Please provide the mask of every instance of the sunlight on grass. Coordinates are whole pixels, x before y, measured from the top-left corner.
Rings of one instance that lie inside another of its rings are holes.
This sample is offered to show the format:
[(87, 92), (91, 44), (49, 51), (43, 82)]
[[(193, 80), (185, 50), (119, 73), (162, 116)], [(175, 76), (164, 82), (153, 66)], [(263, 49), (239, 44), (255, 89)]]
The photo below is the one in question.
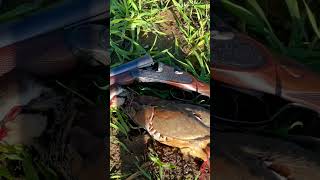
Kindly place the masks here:
[[(197, 78), (205, 82), (209, 82), (210, 76), (210, 69), (208, 65), (210, 58), (210, 33), (209, 29), (210, 21), (209, 10), (210, 6), (208, 2), (194, 1), (190, 1), (160, 0), (141, 0), (137, 1), (129, 0), (116, 0), (111, 2), (110, 43), (111, 48), (110, 53), (113, 60), (111, 64), (111, 68), (119, 65), (148, 53), (157, 61), (161, 61), (171, 65), (172, 63), (191, 73)], [(161, 49), (157, 46), (160, 37), (168, 37), (167, 33), (160, 30), (160, 26), (165, 23), (168, 23), (161, 14), (169, 11), (178, 12), (178, 17), (175, 18), (175, 24), (179, 30), (182, 38), (175, 38), (173, 47)], [(148, 34), (154, 34), (154, 39), (150, 45), (143, 46), (141, 38)], [(183, 48), (187, 48), (188, 52), (183, 58), (179, 56), (178, 50), (182, 50)], [(186, 43), (186, 47), (181, 46)]]
[(121, 109), (117, 108), (111, 108), (110, 111), (110, 127), (111, 127), (118, 131), (128, 138), (128, 134), (130, 130), (130, 126), (131, 128), (132, 126), (128, 121), (129, 118), (126, 115)]

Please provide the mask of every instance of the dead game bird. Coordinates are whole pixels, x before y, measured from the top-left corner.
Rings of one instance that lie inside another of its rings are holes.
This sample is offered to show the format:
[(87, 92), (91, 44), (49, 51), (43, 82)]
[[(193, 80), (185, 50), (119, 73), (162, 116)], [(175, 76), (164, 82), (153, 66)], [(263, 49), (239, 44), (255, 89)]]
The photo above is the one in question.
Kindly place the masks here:
[(255, 180), (316, 180), (320, 179), (320, 158), (318, 154), (289, 141), (287, 141), (275, 138), (261, 136), (253, 134), (229, 132), (215, 132), (216, 142), (219, 146), (215, 146), (215, 157), (213, 163), (213, 178), (217, 180), (242, 180), (246, 179)]
[(32, 137), (39, 137), (46, 127), (47, 121), (47, 117), (39, 114), (26, 114), (22, 112), (22, 107), (28, 104), (32, 100), (38, 97), (43, 93), (50, 90), (44, 86), (43, 86), (30, 76), (26, 74), (18, 74), (16, 72), (12, 72), (0, 77), (0, 102), (0, 141), (5, 142), (11, 144), (19, 144), (17, 143), (30, 144)]
[[(174, 101), (162, 100), (158, 98), (147, 96), (142, 96), (129, 100), (127, 100), (125, 108), (127, 113), (134, 122), (149, 133), (151, 137), (152, 137), (159, 142), (172, 147), (178, 147), (184, 155), (190, 155), (202, 159), (204, 162), (201, 168), (203, 172), (206, 165), (210, 166), (209, 162), (210, 152), (210, 113), (208, 109), (199, 106), (188, 104), (179, 103)], [(121, 102), (116, 106), (122, 105), (123, 100), (114, 101), (112, 102)], [(117, 94), (115, 89), (114, 88), (110, 93)], [(124, 91), (119, 91), (118, 95), (122, 98), (120, 93)]]

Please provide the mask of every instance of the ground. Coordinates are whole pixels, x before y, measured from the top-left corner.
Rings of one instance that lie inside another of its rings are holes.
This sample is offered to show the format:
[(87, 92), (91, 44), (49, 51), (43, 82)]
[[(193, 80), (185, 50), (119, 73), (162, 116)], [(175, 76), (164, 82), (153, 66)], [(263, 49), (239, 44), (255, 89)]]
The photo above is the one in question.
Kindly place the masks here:
[(110, 164), (114, 171), (120, 173), (128, 175), (127, 179), (135, 179), (132, 177), (139, 177), (139, 179), (147, 179), (140, 171), (136, 164), (141, 167), (150, 175), (151, 179), (157, 179), (156, 175), (160, 174), (159, 166), (153, 164), (149, 158), (154, 155), (158, 157), (161, 162), (174, 165), (174, 168), (170, 169), (169, 168), (162, 170), (164, 180), (165, 179), (194, 179), (200, 174), (199, 170), (201, 161), (198, 159), (191, 157), (183, 157), (180, 150), (177, 148), (167, 146), (160, 143), (154, 140), (145, 132), (143, 132), (144, 134), (139, 133), (134, 136), (130, 136), (131, 140), (127, 139), (123, 136), (119, 136), (118, 140), (125, 144), (130, 153), (125, 150), (116, 141), (114, 136), (111, 136), (110, 147)]

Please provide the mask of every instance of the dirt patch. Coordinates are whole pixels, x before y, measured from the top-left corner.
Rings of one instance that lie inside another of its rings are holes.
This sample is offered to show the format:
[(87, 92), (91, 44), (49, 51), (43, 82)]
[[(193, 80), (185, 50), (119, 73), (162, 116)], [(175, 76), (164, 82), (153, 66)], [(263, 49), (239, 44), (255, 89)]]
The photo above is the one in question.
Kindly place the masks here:
[[(111, 173), (115, 173), (114, 172), (129, 176), (135, 173), (139, 172), (139, 167), (138, 169), (137, 165), (141, 165), (145, 160), (146, 159), (145, 155), (146, 144), (148, 137), (149, 136), (144, 135), (130, 136), (130, 139), (124, 136), (116, 134), (113, 134), (110, 138), (110, 161)], [(123, 146), (120, 145), (119, 141), (125, 145)], [(113, 129), (110, 130), (114, 133), (115, 133)]]
[[(166, 21), (158, 25), (158, 27), (159, 31), (164, 33), (167, 35), (164, 35), (158, 36), (158, 39), (155, 45), (156, 48), (162, 50), (167, 49), (171, 49), (171, 51), (175, 51), (176, 50), (172, 47), (175, 47), (175, 39), (177, 39), (179, 44), (178, 43), (179, 47), (177, 50), (178, 58), (182, 58), (186, 56), (190, 51), (190, 47), (188, 47), (187, 43), (184, 38), (184, 36), (181, 32), (176, 22), (176, 18), (179, 18), (179, 13), (176, 11), (170, 9), (165, 11), (160, 12), (158, 16), (160, 16)], [(148, 47), (153, 44), (156, 36), (152, 33), (146, 33), (148, 34), (141, 35), (140, 40), (142, 45), (146, 47)]]
[(122, 163), (121, 160), (120, 145), (116, 142), (116, 138), (115, 136), (111, 136), (110, 139), (110, 168), (111, 166), (112, 170), (117, 171), (120, 169)]
[[(162, 162), (164, 163), (168, 163), (172, 164), (176, 167), (172, 169), (166, 169), (163, 171), (163, 175), (164, 179), (193, 179), (200, 174), (200, 165), (201, 161), (195, 158), (189, 157), (190, 156), (184, 157), (181, 153), (181, 151), (177, 148), (170, 147), (162, 144), (156, 141), (151, 141), (148, 145), (159, 157)], [(151, 174), (155, 174), (159, 175), (160, 174), (159, 169), (159, 167), (154, 165), (149, 168), (150, 172), (154, 172)], [(153, 153), (150, 151), (149, 149), (149, 153)]]

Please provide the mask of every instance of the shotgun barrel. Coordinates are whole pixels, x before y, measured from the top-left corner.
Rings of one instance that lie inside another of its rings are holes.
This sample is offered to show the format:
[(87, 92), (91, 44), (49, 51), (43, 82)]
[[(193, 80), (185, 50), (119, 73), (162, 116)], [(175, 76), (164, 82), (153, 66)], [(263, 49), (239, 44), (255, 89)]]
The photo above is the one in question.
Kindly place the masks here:
[[(0, 76), (11, 71), (13, 68), (21, 69), (28, 72), (41, 75), (47, 75), (58, 74), (69, 70), (74, 67), (77, 62), (77, 58), (75, 55), (73, 50), (76, 48), (81, 50), (82, 45), (93, 39), (88, 38), (85, 43), (81, 42), (82, 40), (78, 38), (79, 44), (75, 47), (77, 41), (70, 41), (72, 34), (71, 32), (77, 32), (73, 30), (84, 24), (98, 20), (107, 20), (108, 14), (107, 5), (108, 1), (102, 0), (91, 1), (83, 0), (74, 1), (70, 0), (66, 0), (60, 3), (52, 5), (52, 7), (39, 11), (33, 14), (20, 19), (0, 24)], [(100, 33), (99, 27), (97, 28), (90, 28), (93, 34)], [(106, 57), (105, 53), (101, 53), (101, 49), (97, 49), (100, 58)], [(83, 36), (96, 36), (94, 35), (84, 34)], [(95, 49), (91, 49), (90, 52), (95, 52)], [(107, 24), (105, 28), (108, 29)], [(73, 40), (77, 40), (75, 37)]]
[(41, 10), (29, 16), (16, 20), (7, 22), (0, 25), (0, 48), (34, 37), (43, 34), (62, 28), (69, 27), (85, 21), (89, 20), (93, 18), (107, 18), (108, 16), (107, 1), (103, 0), (88, 1), (86, 0), (79, 0), (75, 1), (71, 0), (65, 0), (60, 3), (55, 4), (51, 7), (47, 9)]
[(146, 55), (139, 58), (124, 64), (119, 66), (112, 69), (111, 69), (110, 73), (110, 77), (112, 77), (131, 70), (141, 68), (148, 67), (154, 64), (154, 62), (151, 56), (147, 55)]

